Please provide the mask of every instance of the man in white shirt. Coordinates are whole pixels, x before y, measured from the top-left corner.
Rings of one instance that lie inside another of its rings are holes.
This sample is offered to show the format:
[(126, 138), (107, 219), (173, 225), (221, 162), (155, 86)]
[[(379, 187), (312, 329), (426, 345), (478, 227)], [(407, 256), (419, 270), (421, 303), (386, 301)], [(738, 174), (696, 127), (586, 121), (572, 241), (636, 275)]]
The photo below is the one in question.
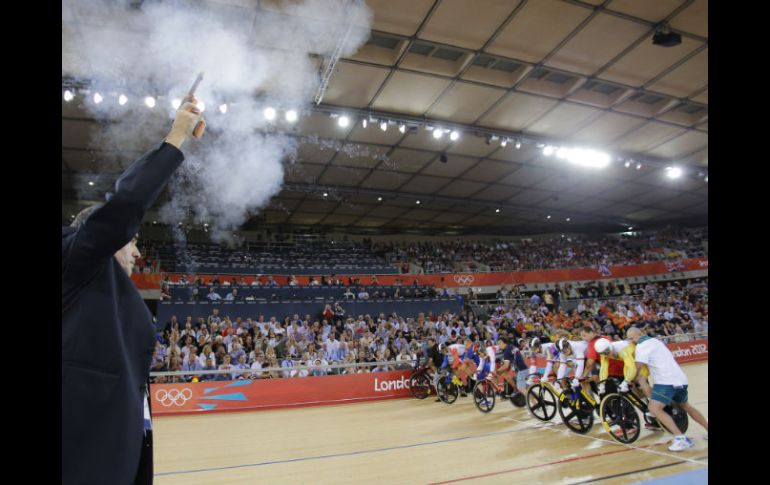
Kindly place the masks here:
[(688, 379), (674, 358), (673, 354), (660, 340), (644, 335), (640, 332), (629, 332), (629, 339), (636, 344), (635, 359), (637, 366), (646, 365), (649, 371), (653, 383), (652, 394), (649, 405), (649, 410), (666, 429), (671, 430), (676, 437), (668, 450), (673, 451), (680, 451), (693, 447), (694, 443), (678, 429), (672, 417), (663, 408), (675, 402), (695, 420), (707, 430), (708, 424), (704, 416), (687, 402), (688, 396)]

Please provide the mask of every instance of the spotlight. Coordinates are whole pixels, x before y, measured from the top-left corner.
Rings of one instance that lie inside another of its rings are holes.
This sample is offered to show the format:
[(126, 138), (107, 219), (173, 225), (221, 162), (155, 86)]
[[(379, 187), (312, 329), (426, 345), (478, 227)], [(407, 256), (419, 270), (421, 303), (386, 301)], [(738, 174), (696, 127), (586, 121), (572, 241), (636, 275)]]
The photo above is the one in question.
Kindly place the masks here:
[(605, 153), (588, 149), (566, 149), (562, 148), (558, 150), (557, 155), (560, 158), (565, 159), (570, 163), (586, 167), (595, 168), (604, 168), (608, 166), (610, 162), (610, 157)]
[(155, 98), (151, 96), (147, 96), (144, 100), (145, 105), (150, 108), (154, 108), (156, 104), (156, 102)]
[(90, 186), (94, 186), (94, 182), (93, 181), (89, 181), (88, 184)]
[(636, 170), (640, 170), (642, 167), (642, 166), (641, 162), (637, 162), (636, 166)]
[(500, 211), (499, 207), (498, 209), (495, 210), (495, 213), (499, 213)]
[(515, 144), (515, 147), (517, 150), (521, 148), (521, 141), (517, 140)]
[(98, 92), (96, 92), (93, 97), (94, 103), (97, 104), (101, 103), (103, 100), (103, 96)]
[(382, 121), (379, 126), (382, 131), (387, 131), (387, 128), (388, 126), (386, 121)]
[(348, 117), (346, 116), (340, 116), (338, 119), (338, 125), (341, 127), (346, 127), (348, 126), (350, 121)]
[(362, 121), (362, 126), (363, 128), (367, 128), (368, 124), (368, 121), (365, 117)]
[(222, 103), (218, 108), (221, 114), (223, 114), (227, 113), (228, 107), (226, 103)]
[(328, 193), (326, 192), (324, 192), (323, 195), (323, 197), (328, 197)]
[(174, 99), (171, 104), (172, 104), (172, 106), (176, 111), (181, 105), (181, 100), (179, 99)]
[(197, 104), (197, 106), (201, 113), (205, 111), (206, 107), (205, 103), (202, 101), (198, 101)]
[(682, 170), (678, 167), (666, 167), (667, 175), (669, 178), (674, 179), (679, 178), (682, 174)]
[(570, 222), (571, 220), (572, 219), (568, 217), (567, 219), (566, 217), (566, 222)]
[(624, 165), (627, 168), (629, 168), (631, 164), (631, 160), (627, 160)]
[(433, 134), (434, 139), (440, 139), (443, 135), (443, 130), (438, 128), (433, 130)]
[(546, 218), (547, 219), (551, 219), (551, 215), (547, 215)]
[(63, 99), (67, 102), (71, 101), (74, 97), (74, 94), (69, 90), (65, 90), (63, 95)]
[(551, 146), (545, 146), (542, 151), (543, 155), (547, 156), (551, 156), (555, 151), (555, 147)]
[(508, 142), (508, 139), (503, 139), (501, 142), (501, 146), (504, 147), (506, 147)]
[(128, 100), (128, 98), (123, 94), (121, 94), (118, 99), (118, 102), (121, 106), (126, 104)]
[(704, 179), (704, 182), (708, 183), (708, 176), (706, 175)]
[(270, 107), (268, 107), (264, 109), (263, 114), (264, 118), (269, 121), (270, 121), (274, 120), (276, 116), (276, 112), (274, 108)]
[(294, 110), (287, 110), (285, 114), (285, 120), (290, 123), (292, 123), (296, 122), (298, 118), (298, 113)]
[(401, 124), (399, 127), (399, 132), (403, 134), (406, 132), (406, 126), (405, 124)]
[(382, 197), (378, 197), (377, 199), (378, 201), (382, 201)]
[(420, 200), (417, 200), (416, 203), (418, 205), (421, 203)]

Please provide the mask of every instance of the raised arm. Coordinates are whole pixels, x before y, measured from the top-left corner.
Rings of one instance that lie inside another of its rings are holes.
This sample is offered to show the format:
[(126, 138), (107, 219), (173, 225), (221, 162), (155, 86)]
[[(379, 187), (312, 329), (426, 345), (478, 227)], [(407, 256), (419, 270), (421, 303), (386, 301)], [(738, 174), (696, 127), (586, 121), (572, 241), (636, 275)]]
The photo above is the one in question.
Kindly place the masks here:
[(171, 130), (163, 143), (134, 162), (116, 181), (114, 195), (103, 205), (94, 210), (72, 236), (68, 244), (63, 244), (63, 258), (69, 266), (87, 265), (102, 261), (112, 256), (135, 237), (144, 214), (154, 202), (184, 158), (180, 148), (202, 117), (193, 103), (186, 103), (178, 110)]

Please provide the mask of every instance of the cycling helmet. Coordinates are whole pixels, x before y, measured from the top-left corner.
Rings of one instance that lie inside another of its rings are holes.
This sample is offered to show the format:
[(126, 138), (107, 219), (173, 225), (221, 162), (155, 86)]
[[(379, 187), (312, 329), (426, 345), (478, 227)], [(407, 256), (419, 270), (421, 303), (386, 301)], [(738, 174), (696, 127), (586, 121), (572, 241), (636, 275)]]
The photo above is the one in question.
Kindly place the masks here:
[(608, 351), (610, 347), (610, 343), (611, 344), (609, 340), (605, 338), (598, 338), (594, 344), (594, 349), (595, 349), (597, 353), (602, 354)]
[(562, 338), (557, 341), (557, 347), (559, 351), (563, 352), (567, 351), (571, 351), (571, 347), (567, 339), (566, 338)]
[(542, 346), (541, 345), (539, 338), (535, 337), (530, 341), (529, 346), (532, 349)]
[(443, 352), (446, 347), (446, 344), (444, 343), (440, 343), (438, 346), (438, 348), (439, 352)]

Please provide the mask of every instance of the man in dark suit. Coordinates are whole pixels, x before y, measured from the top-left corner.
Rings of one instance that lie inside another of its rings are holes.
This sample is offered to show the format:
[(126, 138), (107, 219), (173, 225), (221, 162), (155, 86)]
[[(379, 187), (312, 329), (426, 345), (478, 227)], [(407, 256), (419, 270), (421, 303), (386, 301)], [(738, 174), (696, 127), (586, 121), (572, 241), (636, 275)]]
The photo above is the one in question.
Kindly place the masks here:
[(132, 164), (116, 182), (114, 195), (103, 205), (90, 207), (79, 214), (71, 226), (62, 228), (62, 484), (151, 484), (153, 476), (151, 426), (147, 386), (155, 338), (151, 314), (130, 278), (135, 259), (141, 257), (136, 245), (137, 233), (144, 214), (154, 202), (184, 158), (180, 148), (202, 118), (193, 98), (178, 110), (171, 130), (165, 141)]

